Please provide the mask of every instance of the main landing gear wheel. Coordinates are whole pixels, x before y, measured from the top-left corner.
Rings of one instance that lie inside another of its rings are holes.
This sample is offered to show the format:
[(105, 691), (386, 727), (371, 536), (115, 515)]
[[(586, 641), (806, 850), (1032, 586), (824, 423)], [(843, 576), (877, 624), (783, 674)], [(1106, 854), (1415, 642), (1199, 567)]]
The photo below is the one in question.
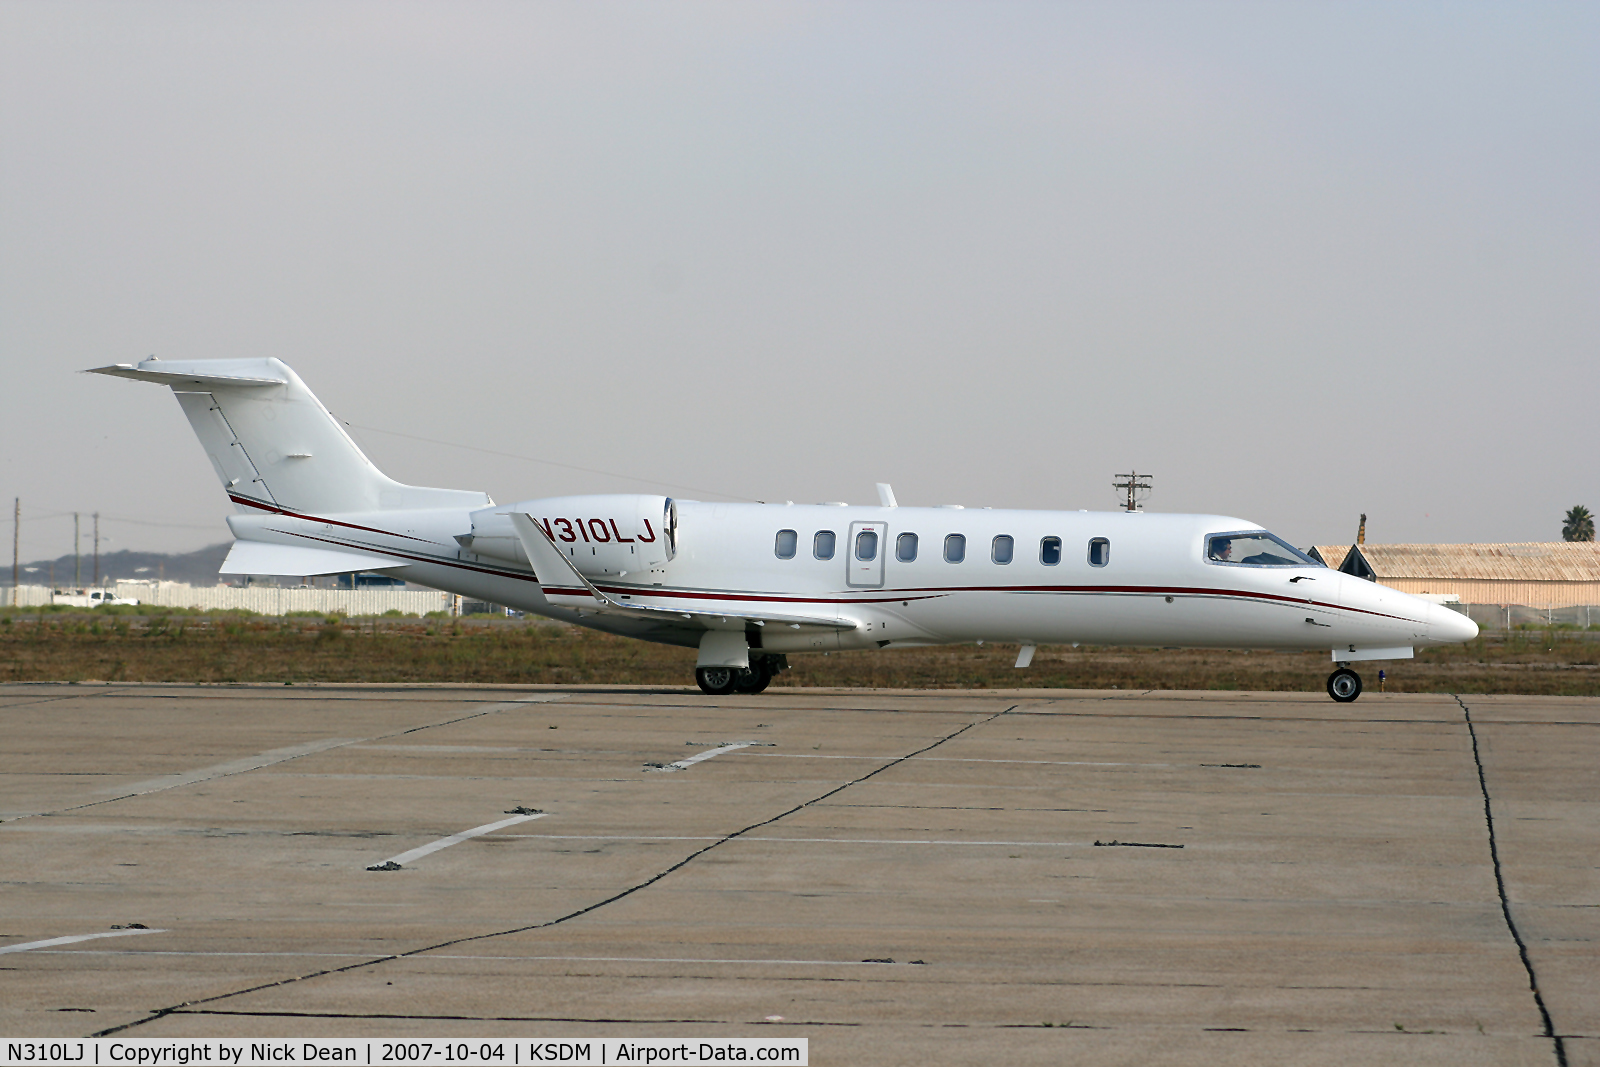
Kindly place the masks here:
[(747, 694), (760, 693), (767, 688), (773, 677), (773, 673), (769, 665), (763, 660), (752, 660), (750, 668), (735, 671), (734, 691)]
[(730, 667), (704, 667), (696, 669), (696, 682), (705, 693), (715, 695), (725, 695), (734, 691), (741, 673), (741, 669)]
[(1327, 691), (1335, 701), (1345, 703), (1355, 701), (1362, 691), (1362, 683), (1359, 675), (1348, 668), (1340, 668), (1330, 675), (1327, 684)]

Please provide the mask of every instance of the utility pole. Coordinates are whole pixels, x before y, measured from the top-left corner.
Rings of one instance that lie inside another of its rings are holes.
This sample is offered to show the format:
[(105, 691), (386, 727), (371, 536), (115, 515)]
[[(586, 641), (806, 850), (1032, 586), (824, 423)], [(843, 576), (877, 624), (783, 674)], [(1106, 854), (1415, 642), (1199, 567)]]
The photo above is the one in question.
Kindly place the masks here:
[(1127, 474), (1119, 474), (1115, 476), (1127, 480), (1114, 483), (1114, 488), (1126, 490), (1125, 511), (1132, 512), (1138, 510), (1140, 506), (1137, 501), (1137, 493), (1141, 490), (1147, 491), (1151, 489), (1150, 481), (1140, 481), (1140, 479), (1149, 479), (1153, 475), (1132, 472)]
[(16, 497), (14, 503), (13, 569), (13, 606), (19, 606), (19, 542), (20, 520), (20, 497)]
[(80, 513), (74, 512), (74, 593), (81, 589), (81, 562), (80, 539)]
[(97, 511), (93, 515), (93, 584), (98, 587), (100, 583), (99, 556), (99, 534), (98, 525), (99, 515)]

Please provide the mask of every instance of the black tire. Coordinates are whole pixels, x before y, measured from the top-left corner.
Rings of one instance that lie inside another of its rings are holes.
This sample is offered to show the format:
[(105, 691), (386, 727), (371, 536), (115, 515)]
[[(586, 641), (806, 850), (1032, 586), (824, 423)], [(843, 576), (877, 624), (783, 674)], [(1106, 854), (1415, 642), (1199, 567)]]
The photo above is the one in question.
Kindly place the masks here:
[(736, 679), (733, 687), (735, 692), (747, 694), (755, 694), (766, 690), (773, 677), (773, 673), (764, 661), (753, 660), (750, 667), (742, 671), (736, 671)]
[(1358, 674), (1348, 668), (1340, 668), (1330, 675), (1327, 684), (1327, 692), (1337, 702), (1346, 703), (1355, 701), (1362, 693), (1362, 681)]
[(696, 682), (705, 693), (715, 695), (724, 695), (733, 692), (741, 672), (738, 668), (724, 667), (705, 667), (696, 669)]

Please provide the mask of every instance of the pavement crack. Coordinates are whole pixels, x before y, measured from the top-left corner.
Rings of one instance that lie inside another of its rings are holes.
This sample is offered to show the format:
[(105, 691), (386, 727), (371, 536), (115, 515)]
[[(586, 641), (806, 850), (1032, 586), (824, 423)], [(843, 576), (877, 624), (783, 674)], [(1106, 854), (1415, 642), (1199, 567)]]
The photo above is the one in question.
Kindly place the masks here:
[(1474, 723), (1468, 706), (1459, 695), (1451, 694), (1462, 709), (1468, 730), (1483, 803), (1491, 859), (1501, 911), (1508, 929), (1517, 947), (1520, 959), (1527, 975), (1531, 992), (1543, 1024), (1543, 1036), (1552, 1041), (1557, 1064), (1561, 1067), (1569, 1067), (1563, 1036), (1556, 1033), (1551, 1016), (1542, 995), (1526, 943), (1513, 917), (1498, 849), (1497, 836), (1485, 771)]
[(974, 728), (987, 724), (1017, 709), (1019, 704), (972, 721), (926, 745), (889, 761), (868, 772), (775, 815), (732, 832), (691, 853), (647, 879), (597, 902), (547, 921), (504, 930), (452, 939), (400, 953), (387, 955), (333, 968), (328, 968), (152, 1010), (148, 1016), (90, 1034), (94, 1038), (107, 1037), (176, 1014), (195, 1014), (204, 1005), (316, 978), (340, 974), (473, 942), (550, 928), (581, 917), (624, 899), (655, 884), (720, 846), (793, 815), (946, 743)]
[(33, 700), (20, 701), (3, 705), (4, 710), (10, 711), (18, 708), (36, 706), (41, 704), (93, 697), (124, 694), (129, 692), (129, 687), (108, 687), (94, 690), (73, 692), (60, 695), (54, 695)]

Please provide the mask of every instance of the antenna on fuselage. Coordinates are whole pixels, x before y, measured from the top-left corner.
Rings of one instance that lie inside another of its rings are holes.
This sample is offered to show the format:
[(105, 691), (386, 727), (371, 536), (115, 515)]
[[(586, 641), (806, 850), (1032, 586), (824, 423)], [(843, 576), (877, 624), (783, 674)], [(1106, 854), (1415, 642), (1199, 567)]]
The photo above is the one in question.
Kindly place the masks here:
[(1139, 510), (1141, 494), (1147, 495), (1151, 487), (1150, 481), (1139, 480), (1153, 478), (1151, 474), (1140, 474), (1135, 471), (1127, 474), (1119, 474), (1115, 476), (1126, 480), (1114, 483), (1114, 488), (1124, 490), (1126, 494), (1125, 511), (1132, 512)]

